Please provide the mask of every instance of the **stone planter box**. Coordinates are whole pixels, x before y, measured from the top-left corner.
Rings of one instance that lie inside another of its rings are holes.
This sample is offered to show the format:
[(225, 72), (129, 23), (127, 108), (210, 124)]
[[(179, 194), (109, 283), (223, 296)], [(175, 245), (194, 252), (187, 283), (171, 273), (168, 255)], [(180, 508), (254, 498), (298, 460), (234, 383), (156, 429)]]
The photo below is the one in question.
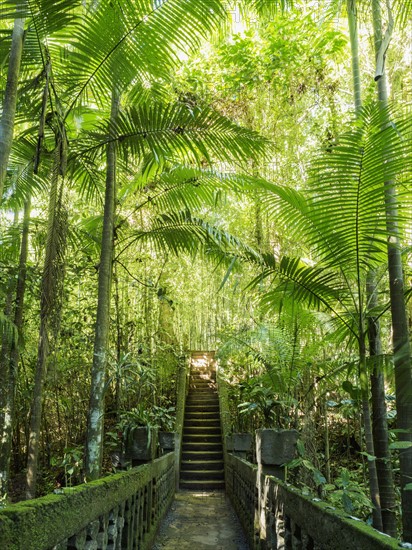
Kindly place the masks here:
[(126, 444), (126, 449), (125, 454), (126, 458), (132, 461), (132, 465), (138, 465), (139, 463), (148, 462), (154, 460), (156, 456), (157, 440), (157, 429), (146, 427), (136, 427), (129, 432)]
[(231, 453), (238, 455), (238, 453), (245, 454), (251, 450), (253, 437), (252, 434), (246, 433), (234, 433), (226, 436), (226, 450)]
[(233, 452), (234, 449), (233, 434), (226, 436), (226, 450), (229, 452)]
[(233, 451), (248, 452), (251, 450), (253, 437), (251, 433), (232, 433), (233, 441)]
[(159, 431), (158, 435), (159, 441), (159, 445), (162, 453), (175, 451), (177, 440), (176, 442), (178, 436), (177, 432), (173, 432)]
[(293, 459), (296, 455), (296, 446), (299, 435), (296, 430), (268, 429), (256, 430), (256, 449), (257, 461), (263, 472), (269, 474), (275, 475), (283, 480), (284, 476), (284, 470), (283, 465)]
[(241, 458), (246, 458), (247, 453), (251, 450), (252, 442), (252, 434), (248, 433), (234, 433), (226, 436), (226, 450)]

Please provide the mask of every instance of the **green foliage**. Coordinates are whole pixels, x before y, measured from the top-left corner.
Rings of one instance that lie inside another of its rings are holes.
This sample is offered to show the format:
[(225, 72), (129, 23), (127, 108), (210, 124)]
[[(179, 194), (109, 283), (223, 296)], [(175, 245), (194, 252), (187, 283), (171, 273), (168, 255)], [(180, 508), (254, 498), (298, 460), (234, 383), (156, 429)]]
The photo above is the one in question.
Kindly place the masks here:
[(342, 468), (340, 475), (335, 481), (335, 484), (326, 484), (324, 487), (328, 501), (337, 506), (341, 507), (349, 514), (354, 515), (358, 515), (365, 518), (369, 516), (372, 509), (372, 505), (370, 499), (366, 496), (364, 486), (355, 480), (353, 475), (346, 468)]

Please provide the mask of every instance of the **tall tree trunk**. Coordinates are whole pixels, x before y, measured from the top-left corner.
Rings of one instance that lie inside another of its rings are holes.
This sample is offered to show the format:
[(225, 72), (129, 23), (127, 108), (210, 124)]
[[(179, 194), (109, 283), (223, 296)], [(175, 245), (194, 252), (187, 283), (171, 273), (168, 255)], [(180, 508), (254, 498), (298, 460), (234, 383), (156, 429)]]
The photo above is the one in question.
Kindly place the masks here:
[[(370, 376), (372, 397), (372, 426), (376, 460), (376, 464), (381, 502), (381, 508), (383, 527), (383, 531), (391, 536), (396, 537), (397, 533), (396, 512), (396, 501), (389, 443), (389, 436), (385, 398), (384, 377), (382, 366), (383, 359), (381, 345), (379, 321), (372, 317), (368, 317), (368, 331), (369, 349), (371, 360), (371, 372)], [(368, 308), (372, 309), (378, 305), (376, 280), (374, 271), (369, 271), (367, 279)]]
[(18, 82), (19, 77), (24, 38), (24, 19), (16, 19), (14, 24), (7, 79), (3, 105), (3, 111), (0, 123), (0, 204), (2, 198), (8, 163), (13, 137), (15, 113), (16, 109)]
[[(389, 439), (385, 401), (383, 373), (375, 371), (371, 374), (372, 414), (372, 425), (373, 443), (376, 459), (376, 471), (379, 487), (382, 524), (383, 531), (393, 536), (396, 536), (396, 518), (394, 514), (395, 496), (393, 482), (391, 459), (388, 442)], [(357, 9), (356, 0), (347, 0), (347, 8), (352, 58), (352, 67), (355, 110), (358, 114), (362, 106), (358, 40)], [(368, 317), (368, 327), (369, 351), (371, 356), (381, 355), (381, 346), (379, 324), (375, 319)], [(367, 286), (366, 291), (368, 308), (371, 309), (377, 305), (377, 285), (374, 271), (369, 271), (367, 278)]]
[[(85, 456), (85, 471), (87, 479), (97, 479), (101, 473), (103, 453), (104, 403), (104, 391), (106, 380), (107, 360), (110, 320), (110, 304), (114, 239), (115, 202), (116, 196), (116, 144), (114, 139), (107, 144), (106, 163), (106, 183), (103, 226), (98, 285), (98, 297), (95, 332), (93, 363), (91, 375), (91, 383)], [(120, 98), (118, 92), (114, 89), (112, 96), (109, 135), (112, 135), (114, 131), (113, 127), (118, 115)]]
[(5, 398), (3, 406), (4, 414), (0, 445), (0, 497), (4, 496), (8, 491), (8, 486), (10, 474), (10, 463), (12, 448), (13, 429), (15, 406), (15, 395), (18, 372), (19, 356), (19, 347), (22, 340), (24, 303), (26, 283), (26, 277), (28, 250), (29, 233), (31, 202), (30, 196), (25, 203), (19, 263), (17, 284), (15, 298), (14, 323), (18, 333), (18, 341), (12, 341), (7, 366), (6, 381), (7, 385)]
[[(8, 382), (9, 376), (8, 372), (11, 347), (13, 340), (17, 337), (10, 322), (3, 329), (1, 336), (0, 357), (0, 433), (2, 433), (5, 415), (5, 409), (8, 398)], [(3, 312), (6, 319), (11, 322), (13, 315), (13, 303), (15, 296), (15, 283), (14, 270), (11, 269), (8, 278), (7, 288)], [(12, 229), (13, 231), (17, 233), (19, 220), (19, 210), (15, 209), (14, 218)], [(18, 246), (21, 246), (19, 241)]]
[(62, 259), (64, 255), (66, 222), (62, 217), (66, 215), (63, 206), (63, 184), (60, 180), (60, 143), (56, 148), (56, 157), (52, 171), (52, 183), (50, 192), (46, 249), (41, 288), (40, 323), (37, 361), (36, 366), (30, 424), (28, 451), (26, 485), (26, 499), (34, 498), (36, 493), (39, 449), (43, 398), (43, 391), (47, 370), (47, 363), (49, 352), (49, 343), (54, 315), (59, 315), (58, 293), (59, 285), (61, 285), (61, 275)]
[[(404, 294), (404, 281), (402, 261), (400, 247), (400, 234), (397, 222), (397, 193), (393, 181), (385, 181), (384, 186), (385, 202), (388, 238), (388, 259), (392, 329), (395, 375), (397, 416), (397, 426), (400, 430), (399, 437), (400, 441), (408, 442), (412, 441), (412, 376), (409, 335)], [(388, 97), (384, 66), (386, 51), (389, 43), (392, 20), (389, 12), (389, 25), (387, 34), (383, 38), (380, 0), (372, 0), (375, 49), (377, 65), (375, 78), (378, 88), (378, 98), (383, 107), (387, 105)], [(412, 483), (412, 447), (399, 450), (403, 536), (406, 541), (412, 542), (412, 490), (408, 489), (407, 485)]]
[(357, 7), (356, 0), (347, 0), (347, 12), (349, 28), (352, 60), (352, 66), (353, 86), (355, 110), (358, 113), (362, 105), (361, 92), (361, 85), (359, 61), (359, 45), (358, 36), (357, 13)]
[(372, 426), (369, 403), (369, 387), (365, 355), (361, 353), (360, 368), (360, 376), (362, 403), (363, 422), (366, 448), (366, 453), (372, 457), (367, 459), (369, 483), (371, 499), (373, 505), (372, 516), (373, 521), (372, 524), (375, 529), (382, 531), (383, 527), (381, 511), (381, 505), (378, 478), (377, 473), (376, 462), (373, 458), (375, 454)]

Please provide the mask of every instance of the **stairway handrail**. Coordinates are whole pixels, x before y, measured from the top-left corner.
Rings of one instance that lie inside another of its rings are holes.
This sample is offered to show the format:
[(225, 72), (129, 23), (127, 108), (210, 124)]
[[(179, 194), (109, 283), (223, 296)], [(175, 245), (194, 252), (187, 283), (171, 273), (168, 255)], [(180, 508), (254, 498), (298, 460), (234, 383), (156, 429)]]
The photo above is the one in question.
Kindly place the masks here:
[(83, 548), (87, 537), (91, 544), (99, 539), (108, 539), (112, 544), (116, 544), (116, 539), (130, 541), (130, 549), (134, 540), (139, 540), (139, 549), (144, 550), (151, 548), (157, 527), (167, 511), (174, 497), (175, 492), (174, 473), (175, 453), (168, 453), (150, 463), (85, 484), (70, 488), (65, 488), (59, 493), (11, 505), (0, 511), (0, 535), (1, 547), (10, 550), (44, 550), (56, 547), (60, 549), (68, 547)]

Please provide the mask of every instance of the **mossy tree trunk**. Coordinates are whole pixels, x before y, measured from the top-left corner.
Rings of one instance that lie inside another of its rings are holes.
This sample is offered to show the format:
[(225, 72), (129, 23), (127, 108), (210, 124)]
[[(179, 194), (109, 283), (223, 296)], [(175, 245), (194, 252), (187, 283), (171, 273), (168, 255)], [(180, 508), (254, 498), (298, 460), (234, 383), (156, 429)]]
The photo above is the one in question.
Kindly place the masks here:
[(23, 47), (24, 39), (24, 19), (15, 19), (12, 37), (12, 41), (5, 93), (4, 95), (2, 116), (0, 122), (0, 204), (3, 194), (4, 184), (6, 176), (8, 162), (12, 144), (14, 128), (14, 124), (18, 90), (18, 84)]
[(63, 205), (63, 178), (61, 178), (61, 143), (56, 146), (55, 159), (52, 171), (52, 183), (50, 192), (46, 248), (41, 287), (40, 323), (37, 360), (34, 381), (33, 399), (31, 408), (30, 431), (28, 449), (26, 484), (26, 498), (30, 499), (36, 497), (37, 478), (42, 414), (43, 392), (46, 377), (51, 337), (57, 338), (61, 306), (59, 295), (63, 283), (64, 259), (67, 230), (67, 213)]
[(2, 382), (5, 391), (2, 406), (4, 413), (0, 445), (0, 497), (3, 497), (8, 491), (8, 486), (10, 474), (10, 463), (12, 447), (13, 429), (15, 405), (15, 397), (20, 351), (20, 346), (22, 341), (24, 301), (25, 297), (29, 233), (31, 202), (30, 196), (25, 203), (20, 251), (17, 283), (15, 292), (14, 322), (18, 335), (18, 340), (12, 340), (6, 351), (1, 357), (5, 360), (4, 367), (4, 379)]
[[(116, 142), (112, 140), (107, 144), (106, 161), (106, 183), (103, 226), (101, 245), (98, 285), (98, 298), (95, 331), (93, 363), (92, 368), (85, 455), (85, 471), (87, 479), (97, 479), (101, 473), (103, 454), (104, 411), (104, 391), (106, 382), (109, 333), (110, 323), (110, 305), (112, 274), (113, 269), (114, 231), (116, 191)], [(112, 91), (112, 97), (109, 134), (112, 136), (114, 124), (118, 116), (120, 99), (118, 91)]]

